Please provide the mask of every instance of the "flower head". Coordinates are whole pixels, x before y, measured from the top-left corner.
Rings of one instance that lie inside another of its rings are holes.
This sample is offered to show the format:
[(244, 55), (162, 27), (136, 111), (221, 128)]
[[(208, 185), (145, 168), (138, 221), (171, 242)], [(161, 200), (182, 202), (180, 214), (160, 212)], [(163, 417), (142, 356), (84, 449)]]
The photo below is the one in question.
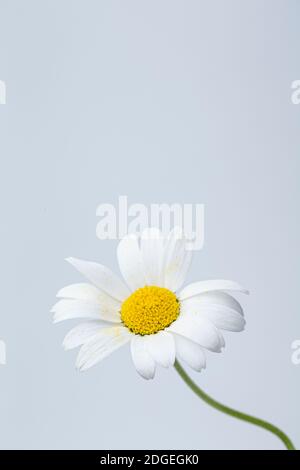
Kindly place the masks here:
[(226, 343), (220, 330), (239, 331), (244, 330), (245, 322), (241, 305), (227, 292), (234, 291), (248, 293), (245, 289), (235, 282), (222, 280), (199, 281), (188, 285), (182, 289), (191, 260), (191, 251), (186, 251), (186, 241), (180, 229), (176, 228), (165, 238), (157, 228), (146, 229), (140, 238), (132, 234), (126, 236), (120, 241), (117, 251), (119, 266), (125, 282), (121, 280), (103, 265), (73, 258), (66, 259), (87, 278), (90, 283), (72, 284), (60, 290), (57, 295), (60, 299), (53, 308), (55, 322), (75, 318), (82, 318), (86, 320), (71, 330), (64, 339), (64, 348), (69, 349), (81, 346), (76, 363), (79, 370), (86, 370), (97, 363), (117, 349), (130, 342), (132, 359), (136, 369), (143, 378), (150, 379), (154, 377), (157, 364), (166, 367), (173, 365), (176, 357), (182, 360), (195, 370), (200, 371), (206, 364), (204, 349), (219, 353)]

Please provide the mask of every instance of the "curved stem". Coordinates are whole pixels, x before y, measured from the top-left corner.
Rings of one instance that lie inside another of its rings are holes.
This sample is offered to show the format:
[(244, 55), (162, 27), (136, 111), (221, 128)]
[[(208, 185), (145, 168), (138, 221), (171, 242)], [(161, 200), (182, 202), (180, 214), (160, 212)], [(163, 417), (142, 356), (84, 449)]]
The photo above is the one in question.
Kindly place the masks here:
[(220, 403), (215, 400), (208, 395), (204, 392), (195, 384), (182, 367), (176, 359), (174, 366), (176, 370), (184, 381), (191, 389), (194, 393), (208, 404), (213, 407), (222, 412), (241, 420), (243, 420), (253, 424), (261, 427), (269, 431), (277, 436), (284, 444), (288, 450), (295, 450), (294, 445), (286, 434), (278, 428), (271, 424), (265, 421), (260, 419), (235, 410)]

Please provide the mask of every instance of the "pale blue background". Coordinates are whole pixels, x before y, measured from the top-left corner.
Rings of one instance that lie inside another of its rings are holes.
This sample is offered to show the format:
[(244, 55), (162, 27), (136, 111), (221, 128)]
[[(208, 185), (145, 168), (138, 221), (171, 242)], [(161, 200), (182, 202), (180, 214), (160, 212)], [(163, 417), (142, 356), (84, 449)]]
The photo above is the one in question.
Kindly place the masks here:
[(8, 365), (0, 368), (0, 447), (5, 448), (129, 448), (248, 449), (281, 448), (280, 442), (272, 435), (218, 413), (198, 400), (172, 371), (160, 370), (154, 382), (143, 381), (133, 369), (127, 347), (83, 375), (74, 370), (75, 352), (64, 353), (60, 343), (71, 324), (52, 325), (49, 310), (60, 287), (83, 278), (62, 260), (69, 255), (101, 261), (116, 269), (115, 243), (97, 241), (95, 209), (100, 202), (116, 202), (119, 194), (127, 194), (130, 202), (195, 202), (206, 204), (205, 248), (196, 255), (189, 279), (227, 278), (239, 281), (251, 290), (251, 297), (241, 299), (246, 310), (247, 328), (243, 334), (226, 334), (227, 346), (223, 355), (209, 355), (207, 371), (194, 377), (205, 390), (221, 401), (264, 418), (282, 427), (300, 447), (299, 421), (300, 368), (291, 363), (291, 342), (300, 337), (299, 304), (299, 137), (300, 107), (291, 103), (291, 82), (300, 78), (299, 47), (300, 2), (296, 0), (179, 0), (86, 0), (0, 0), (0, 78), (7, 83), (7, 104), (0, 106), (1, 301), (0, 336), (7, 341)]

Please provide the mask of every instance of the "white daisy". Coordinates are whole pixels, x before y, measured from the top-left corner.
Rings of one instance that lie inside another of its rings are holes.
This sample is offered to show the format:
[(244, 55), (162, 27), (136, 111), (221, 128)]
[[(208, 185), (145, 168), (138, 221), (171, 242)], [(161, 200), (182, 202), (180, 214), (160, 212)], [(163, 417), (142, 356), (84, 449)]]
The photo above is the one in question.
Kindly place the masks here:
[(166, 367), (173, 366), (176, 357), (198, 372), (206, 366), (205, 349), (218, 353), (225, 344), (221, 330), (238, 331), (244, 330), (245, 322), (241, 306), (227, 291), (247, 293), (246, 289), (233, 281), (219, 280), (199, 281), (182, 288), (191, 260), (191, 251), (185, 250), (186, 242), (180, 229), (176, 228), (165, 238), (157, 228), (146, 229), (140, 238), (131, 234), (126, 236), (120, 241), (117, 251), (119, 266), (125, 282), (121, 280), (103, 265), (74, 258), (66, 259), (92, 283), (72, 284), (60, 290), (57, 295), (61, 299), (53, 306), (54, 322), (77, 318), (85, 318), (84, 322), (72, 329), (65, 338), (63, 344), (66, 350), (81, 346), (76, 363), (77, 369), (86, 370), (125, 344), (130, 342), (132, 360), (137, 371), (146, 380), (154, 377), (157, 364)]

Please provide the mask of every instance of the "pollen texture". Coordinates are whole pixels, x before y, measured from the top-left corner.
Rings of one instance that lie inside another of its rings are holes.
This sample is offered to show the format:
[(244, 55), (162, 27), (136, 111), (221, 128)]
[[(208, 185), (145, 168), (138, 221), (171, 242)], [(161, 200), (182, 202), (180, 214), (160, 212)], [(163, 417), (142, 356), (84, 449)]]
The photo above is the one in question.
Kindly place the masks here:
[(137, 290), (124, 301), (121, 308), (121, 318), (126, 327), (135, 334), (144, 335), (154, 334), (164, 329), (177, 319), (180, 309), (180, 305), (178, 300), (174, 293), (165, 288), (153, 286), (147, 286)]

